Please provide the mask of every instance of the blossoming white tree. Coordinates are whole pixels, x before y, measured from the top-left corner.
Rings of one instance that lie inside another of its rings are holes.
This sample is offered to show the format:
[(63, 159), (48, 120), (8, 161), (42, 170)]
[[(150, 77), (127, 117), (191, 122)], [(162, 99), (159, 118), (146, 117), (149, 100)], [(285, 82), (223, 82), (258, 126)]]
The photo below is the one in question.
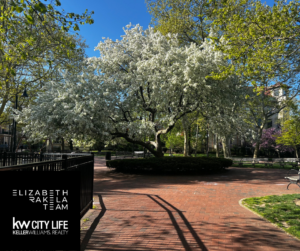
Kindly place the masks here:
[[(217, 72), (219, 64), (224, 64), (222, 53), (214, 51), (210, 41), (205, 41), (200, 47), (194, 44), (184, 47), (180, 47), (176, 36), (170, 35), (166, 37), (157, 32), (150, 27), (145, 31), (138, 24), (132, 28), (129, 24), (121, 40), (113, 41), (109, 39), (99, 43), (96, 49), (100, 51), (100, 58), (88, 58), (83, 66), (83, 74), (76, 76), (64, 74), (65, 83), (48, 83), (45, 87), (45, 92), (40, 95), (36, 105), (23, 110), (23, 114), (18, 112), (17, 119), (28, 125), (24, 128), (26, 134), (33, 139), (48, 137), (68, 137), (80, 139), (97, 136), (106, 139), (121, 137), (132, 143), (141, 145), (158, 157), (163, 157), (161, 135), (170, 132), (177, 121), (185, 115), (199, 109), (206, 109), (214, 100), (214, 89), (223, 89), (231, 81), (230, 77), (224, 81), (208, 81), (204, 78), (213, 71)], [(145, 135), (154, 137), (153, 141), (143, 142)]]

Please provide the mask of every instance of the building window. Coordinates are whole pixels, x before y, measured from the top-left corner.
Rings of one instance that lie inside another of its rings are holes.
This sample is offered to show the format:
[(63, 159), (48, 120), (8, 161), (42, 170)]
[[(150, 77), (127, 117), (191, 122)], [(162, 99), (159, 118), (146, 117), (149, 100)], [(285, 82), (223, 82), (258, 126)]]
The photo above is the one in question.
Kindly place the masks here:
[(274, 96), (279, 96), (279, 89), (275, 89), (274, 92)]

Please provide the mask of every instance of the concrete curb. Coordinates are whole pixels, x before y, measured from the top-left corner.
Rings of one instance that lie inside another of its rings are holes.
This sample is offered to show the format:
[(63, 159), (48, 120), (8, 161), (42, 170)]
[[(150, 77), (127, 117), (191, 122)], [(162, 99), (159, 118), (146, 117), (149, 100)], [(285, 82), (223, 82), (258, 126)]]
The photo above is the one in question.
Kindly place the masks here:
[(291, 237), (292, 237), (297, 240), (300, 241), (300, 239), (290, 234), (283, 229), (278, 226), (275, 224), (271, 222), (256, 212), (243, 205), (242, 202), (244, 200), (248, 198), (244, 198), (240, 200), (239, 201), (239, 205), (251, 212), (263, 219), (265, 221), (271, 224), (277, 228), (278, 229), (279, 229), (286, 234)]
[[(87, 222), (83, 220), (87, 218), (89, 219), (88, 222), (90, 219), (90, 218), (94, 212), (94, 211), (98, 209), (98, 207), (94, 208), (96, 209), (92, 208), (94, 209), (89, 209), (85, 214), (80, 221), (81, 230), (84, 226), (82, 225), (86, 225), (85, 223)], [(97, 205), (99, 203), (98, 201), (97, 203), (94, 198), (96, 197), (94, 195), (93, 198), (93, 206), (95, 206), (94, 203), (95, 205), (95, 201)]]

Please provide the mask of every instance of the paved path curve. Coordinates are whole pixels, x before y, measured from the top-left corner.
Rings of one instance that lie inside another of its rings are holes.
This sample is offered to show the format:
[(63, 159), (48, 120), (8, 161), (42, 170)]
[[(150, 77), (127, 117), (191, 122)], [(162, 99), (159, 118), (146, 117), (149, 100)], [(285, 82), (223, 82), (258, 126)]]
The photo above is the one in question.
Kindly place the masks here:
[(139, 175), (119, 174), (106, 168), (104, 159), (95, 158), (94, 195), (97, 208), (89, 211), (85, 217), (89, 217), (90, 220), (83, 223), (81, 232), (82, 250), (141, 250), (145, 251), (152, 250), (234, 250), (265, 251), (269, 250), (300, 251), (300, 241), (288, 235), (279, 229), (239, 205), (240, 199), (256, 196), (275, 195), (299, 193), (300, 189), (295, 184), (286, 189), (287, 182), (283, 177), (287, 175), (287, 170), (277, 169), (241, 168), (229, 168), (227, 172), (217, 175), (188, 176), (146, 175)]

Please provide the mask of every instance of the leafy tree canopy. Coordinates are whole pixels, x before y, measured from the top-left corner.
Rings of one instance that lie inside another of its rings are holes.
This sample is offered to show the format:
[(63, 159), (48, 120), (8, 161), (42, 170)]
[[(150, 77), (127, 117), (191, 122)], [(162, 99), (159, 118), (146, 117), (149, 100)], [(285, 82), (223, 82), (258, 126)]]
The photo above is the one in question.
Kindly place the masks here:
[[(215, 42), (216, 49), (223, 52), (231, 63), (230, 65), (222, 66), (220, 72), (212, 74), (215, 79), (223, 79), (234, 73), (258, 88), (258, 92), (263, 91), (264, 87), (262, 83), (267, 80), (276, 80), (282, 83), (282, 88), (288, 89), (286, 83), (291, 87), (298, 91), (299, 85), (298, 81), (286, 82), (291, 79), (295, 80), (300, 70), (299, 58), (300, 46), (300, 30), (299, 1), (292, 1), (288, 2), (281, 0), (275, 1), (273, 8), (266, 5), (257, 0), (244, 0), (240, 1), (232, 0), (224, 1), (222, 8), (215, 9), (213, 12), (214, 19), (213, 24), (213, 29), (222, 31), (222, 37), (215, 36), (210, 38)], [(242, 9), (244, 10), (242, 15), (236, 13)]]
[(62, 81), (59, 69), (63, 71), (78, 72), (80, 63), (85, 56), (84, 49), (87, 47), (82, 39), (67, 32), (73, 30), (78, 30), (79, 25), (85, 23), (93, 23), (91, 16), (87, 11), (81, 15), (70, 13), (66, 13), (57, 9), (60, 5), (60, 1), (51, 1), (47, 4), (37, 0), (24, 0), (18, 1), (0, 0), (0, 95), (0, 116), (5, 117), (3, 113), (8, 106), (9, 102), (15, 102), (15, 95), (23, 92), (26, 87), (30, 98), (26, 100), (19, 100), (22, 107), (26, 106), (28, 102), (32, 102), (36, 97), (36, 93), (39, 92), (44, 83), (49, 80)]
[[(128, 25), (122, 40), (113, 41), (109, 39), (99, 43), (97, 48), (100, 52), (100, 58), (88, 58), (83, 65), (82, 75), (64, 74), (65, 83), (49, 82), (46, 87), (47, 92), (41, 94), (36, 105), (24, 110), (19, 119), (27, 124), (25, 131), (34, 138), (51, 134), (55, 137), (59, 137), (67, 131), (77, 137), (83, 134), (100, 136), (106, 139), (117, 137), (123, 137), (129, 142), (142, 145), (158, 157), (162, 157), (161, 135), (170, 132), (181, 117), (198, 109), (207, 109), (207, 111), (214, 112), (213, 103), (222, 101), (214, 98), (216, 89), (229, 90), (228, 86), (233, 83), (239, 84), (235, 78), (229, 78), (225, 81), (206, 81), (205, 76), (214, 69), (218, 68), (219, 64), (226, 63), (222, 59), (222, 54), (214, 52), (209, 41), (205, 41), (202, 45), (203, 50), (194, 44), (184, 47), (179, 46), (179, 42), (175, 35), (169, 35), (169, 40), (159, 32), (154, 32), (154, 28), (144, 30), (138, 25), (132, 28)], [(154, 136), (154, 140), (145, 143), (143, 140), (145, 136), (150, 137)], [(229, 100), (224, 101), (227, 96), (223, 94), (223, 105), (231, 101)], [(157, 150), (155, 153), (150, 145), (155, 146)]]

